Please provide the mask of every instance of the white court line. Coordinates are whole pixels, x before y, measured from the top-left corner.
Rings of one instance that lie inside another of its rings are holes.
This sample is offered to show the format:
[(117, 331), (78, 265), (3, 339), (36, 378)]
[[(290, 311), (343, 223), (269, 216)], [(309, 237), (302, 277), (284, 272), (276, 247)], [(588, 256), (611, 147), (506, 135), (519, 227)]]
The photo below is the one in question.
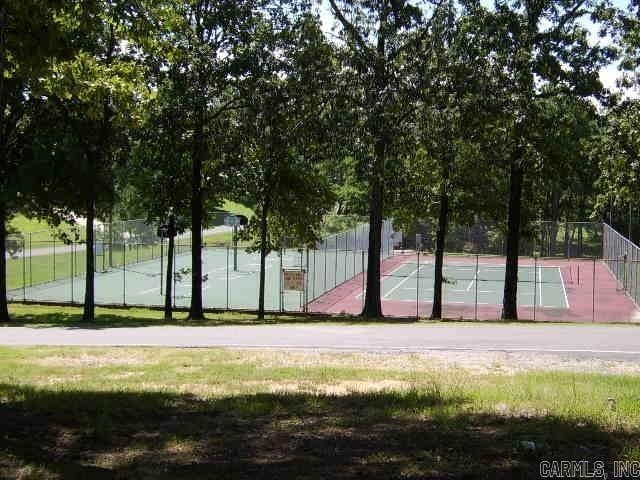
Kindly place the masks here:
[[(538, 267), (538, 272), (540, 281), (539, 286), (539, 303), (542, 308), (544, 305), (542, 297), (542, 267)], [(535, 284), (534, 287), (535, 289)]]
[(474, 276), (466, 290), (467, 292), (470, 291), (470, 290), (474, 283), (475, 282), (477, 281), (478, 273), (478, 269), (476, 269), (474, 275)]
[(569, 309), (570, 309), (570, 304), (569, 306), (568, 298), (561, 269), (560, 267), (557, 267), (560, 276), (562, 288), (566, 304), (566, 308)]
[(144, 290), (137, 292), (137, 294), (147, 294), (155, 291), (159, 291), (160, 289), (159, 287), (156, 287), (152, 288)]
[(397, 284), (381, 298), (386, 299), (388, 299), (389, 296), (403, 284), (412, 276), (419, 271), (420, 267), (418, 264), (418, 268), (402, 280)]
[[(500, 291), (486, 290), (478, 290), (478, 293), (489, 294), (498, 294), (499, 292)], [(404, 290), (415, 291), (417, 287), (403, 287), (402, 290)], [(466, 290), (446, 290), (448, 291), (458, 293), (466, 293)], [(421, 288), (420, 291), (426, 291), (435, 290), (432, 288), (427, 288), (425, 289)], [(521, 293), (524, 295), (528, 294), (525, 292), (526, 293)]]
[[(391, 271), (390, 272), (385, 274), (381, 274), (382, 280), (381, 279), (381, 284), (387, 279), (384, 277), (391, 277), (396, 273), (402, 268), (407, 265), (413, 265), (413, 263), (411, 262), (404, 262), (399, 265)], [(366, 289), (361, 292), (357, 294), (355, 298), (357, 299), (361, 299), (366, 292)], [(361, 272), (357, 274), (359, 275), (362, 274), (366, 274), (366, 272)], [(385, 299), (386, 295), (381, 298)], [(419, 265), (418, 263), (418, 269), (419, 267), (420, 263)], [(425, 265), (428, 263), (424, 263)]]

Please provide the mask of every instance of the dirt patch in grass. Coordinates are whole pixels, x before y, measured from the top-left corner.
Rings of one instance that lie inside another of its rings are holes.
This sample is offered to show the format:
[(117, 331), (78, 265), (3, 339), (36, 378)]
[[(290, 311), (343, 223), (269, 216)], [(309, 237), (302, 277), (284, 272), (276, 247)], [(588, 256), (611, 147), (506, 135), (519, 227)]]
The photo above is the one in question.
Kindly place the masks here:
[(374, 370), (389, 370), (405, 372), (428, 373), (435, 375), (445, 372), (447, 376), (454, 374), (463, 376), (493, 374), (510, 375), (530, 371), (564, 371), (590, 373), (629, 374), (640, 374), (640, 363), (633, 361), (625, 361), (594, 359), (583, 359), (567, 356), (534, 352), (513, 352), (429, 351), (421, 353), (402, 354), (392, 353), (338, 353), (327, 351), (297, 351), (293, 352), (281, 350), (245, 350), (230, 352), (231, 357), (222, 363), (235, 364), (253, 363), (264, 368), (292, 367), (297, 368), (340, 368)]
[(306, 381), (254, 381), (242, 382), (242, 386), (241, 390), (253, 390), (261, 392), (278, 393), (296, 392), (303, 393), (311, 393), (321, 395), (337, 395), (341, 396), (356, 393), (366, 393), (390, 391), (407, 391), (415, 386), (411, 383), (406, 381), (390, 380), (348, 381), (339, 381), (328, 383), (321, 383)]
[(114, 366), (154, 365), (159, 362), (153, 358), (152, 352), (146, 352), (142, 350), (122, 349), (114, 349), (104, 352), (90, 352), (84, 351), (80, 354), (57, 354), (34, 359), (32, 363), (36, 365), (47, 367), (89, 367), (96, 368)]

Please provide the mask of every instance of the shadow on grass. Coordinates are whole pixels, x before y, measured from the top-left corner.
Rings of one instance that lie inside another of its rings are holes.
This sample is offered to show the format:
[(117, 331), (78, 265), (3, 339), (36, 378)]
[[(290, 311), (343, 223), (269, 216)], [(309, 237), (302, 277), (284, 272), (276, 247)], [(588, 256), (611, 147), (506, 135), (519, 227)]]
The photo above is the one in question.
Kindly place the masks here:
[(31, 478), (141, 478), (184, 479), (225, 478), (233, 479), (364, 478), (485, 478), (498, 479), (537, 478), (540, 460), (610, 460), (618, 457), (626, 446), (639, 440), (621, 432), (608, 432), (589, 422), (552, 417), (516, 418), (466, 412), (465, 399), (435, 391), (390, 392), (336, 396), (291, 393), (244, 395), (205, 400), (190, 395), (159, 392), (123, 392), (61, 391), (0, 384), (0, 422), (3, 426), (0, 454), (0, 477), (13, 478), (30, 467)]
[(59, 327), (99, 329), (105, 328), (163, 326), (236, 326), (249, 325), (306, 324), (337, 323), (358, 325), (375, 323), (396, 324), (416, 323), (416, 319), (390, 318), (384, 318), (379, 320), (365, 319), (355, 316), (346, 315), (342, 316), (329, 316), (314, 314), (293, 314), (267, 315), (265, 319), (258, 319), (256, 314), (252, 312), (207, 312), (205, 320), (188, 320), (186, 311), (175, 311), (173, 320), (168, 322), (163, 319), (163, 313), (159, 310), (135, 308), (131, 309), (113, 309), (101, 308), (97, 311), (93, 322), (83, 322), (82, 317), (82, 311), (81, 307), (29, 305), (19, 305), (18, 311), (11, 313), (11, 322), (0, 323), (0, 327), (22, 326), (41, 327)]

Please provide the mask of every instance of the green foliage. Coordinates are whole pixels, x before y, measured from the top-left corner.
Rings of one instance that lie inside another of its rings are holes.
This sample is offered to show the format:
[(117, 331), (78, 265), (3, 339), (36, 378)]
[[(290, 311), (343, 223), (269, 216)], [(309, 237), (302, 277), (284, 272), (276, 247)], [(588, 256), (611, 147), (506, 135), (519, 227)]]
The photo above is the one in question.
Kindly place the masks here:
[(321, 162), (324, 158), (324, 147), (330, 140), (326, 132), (324, 113), (331, 94), (332, 68), (330, 47), (324, 39), (318, 23), (312, 16), (304, 15), (289, 20), (285, 28), (279, 30), (272, 24), (264, 23), (260, 29), (260, 36), (255, 39), (257, 45), (252, 52), (253, 77), (246, 80), (242, 85), (244, 105), (238, 112), (240, 157), (231, 167), (235, 190), (240, 198), (249, 198), (256, 206), (256, 215), (243, 234), (260, 240), (260, 231), (263, 221), (267, 222), (269, 232), (267, 250), (278, 249), (286, 237), (297, 244), (311, 243), (317, 239), (317, 229), (334, 199), (328, 181), (321, 173)]
[(605, 123), (601, 130), (591, 138), (586, 147), (590, 159), (598, 164), (601, 173), (597, 181), (599, 192), (596, 207), (596, 213), (602, 215), (613, 206), (619, 207), (637, 203), (640, 193), (640, 117), (640, 102), (636, 100), (629, 100), (610, 110), (606, 116)]

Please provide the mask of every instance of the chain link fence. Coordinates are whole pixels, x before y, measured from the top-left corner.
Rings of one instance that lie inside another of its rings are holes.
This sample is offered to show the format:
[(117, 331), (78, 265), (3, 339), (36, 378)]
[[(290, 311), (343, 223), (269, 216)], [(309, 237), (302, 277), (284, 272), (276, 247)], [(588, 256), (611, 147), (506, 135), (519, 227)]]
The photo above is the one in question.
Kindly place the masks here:
[[(602, 222), (562, 222), (540, 221), (526, 225), (520, 241), (519, 252), (520, 256), (568, 258), (602, 257)], [(445, 252), (458, 253), (506, 256), (506, 235), (502, 225), (479, 221), (472, 225), (450, 225), (445, 242)], [(416, 233), (420, 236), (422, 250), (434, 252), (436, 244), (436, 223), (425, 222), (416, 226), (405, 237), (404, 248), (416, 250)]]
[[(567, 223), (539, 222), (528, 229), (529, 235), (519, 259), (517, 300), (519, 319), (540, 321), (639, 322), (640, 249), (607, 224), (579, 222)], [(324, 237), (311, 248), (283, 248), (268, 255), (265, 262), (265, 308), (274, 312), (300, 311), (359, 314), (362, 308), (367, 273), (369, 228), (367, 223), (356, 223), (351, 228)], [(165, 279), (167, 241), (157, 237), (156, 226), (138, 220), (97, 226), (95, 233), (95, 292), (97, 304), (163, 306), (166, 280), (173, 282), (173, 303), (178, 307), (188, 307), (191, 297), (191, 235), (188, 231), (176, 237), (174, 277)], [(501, 231), (479, 224), (469, 227), (454, 227), (448, 239), (444, 260), (442, 292), (442, 317), (449, 318), (496, 320), (502, 313), (506, 259), (501, 252), (504, 246)], [(10, 236), (7, 241), (9, 300), (82, 303), (84, 293), (86, 244), (82, 242), (26, 234)], [(422, 228), (422, 249), (415, 249), (415, 237), (395, 231), (391, 219), (383, 223), (381, 254), (381, 283), (383, 310), (387, 316), (424, 318), (432, 315), (435, 269), (432, 229)], [(260, 254), (232, 244), (231, 227), (220, 227), (203, 231), (202, 265), (204, 306), (211, 309), (256, 310), (258, 305)]]
[(615, 277), (618, 283), (618, 289), (623, 290), (633, 299), (636, 304), (640, 304), (640, 247), (639, 247), (607, 224), (605, 222), (604, 227), (603, 248), (605, 263), (610, 271)]
[[(305, 311), (309, 303), (362, 273), (366, 267), (369, 230), (368, 223), (356, 223), (355, 227), (323, 238), (312, 248), (286, 248), (268, 255), (265, 262), (265, 307), (271, 311)], [(164, 302), (167, 240), (157, 237), (157, 226), (139, 220), (96, 225), (94, 233), (95, 289), (96, 305), (119, 305), (162, 306)], [(55, 302), (75, 304), (83, 301), (85, 284), (86, 244), (79, 229), (73, 237), (68, 231), (62, 238), (36, 233), (10, 236), (7, 243), (9, 253), (7, 278), (9, 300)], [(260, 253), (232, 243), (232, 227), (223, 227), (220, 218), (217, 226), (203, 231), (202, 263), (203, 279), (203, 301), (206, 309), (256, 310), (258, 305)], [(191, 297), (191, 233), (186, 231), (175, 238), (173, 287), (173, 304), (178, 307), (188, 307)], [(381, 257), (386, 260), (393, 252), (395, 234), (390, 220), (383, 223)], [(301, 290), (289, 290), (283, 281), (283, 271), (303, 271), (304, 281)]]

